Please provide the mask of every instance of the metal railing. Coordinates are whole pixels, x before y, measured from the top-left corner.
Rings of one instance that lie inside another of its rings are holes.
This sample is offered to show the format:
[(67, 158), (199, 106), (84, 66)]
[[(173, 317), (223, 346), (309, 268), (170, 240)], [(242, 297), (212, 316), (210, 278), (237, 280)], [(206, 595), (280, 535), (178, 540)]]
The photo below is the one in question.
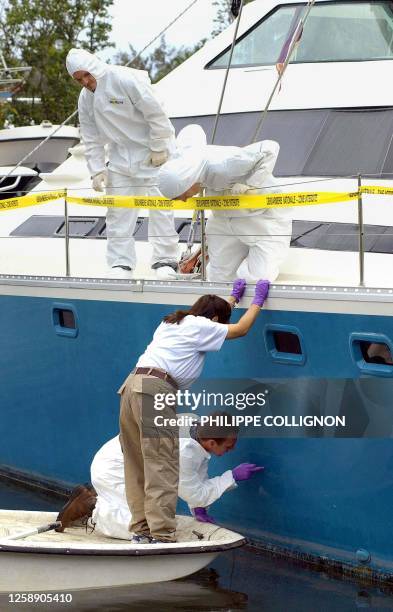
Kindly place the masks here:
[[(363, 198), (363, 183), (362, 174), (357, 175), (357, 216), (358, 238), (358, 285), (362, 288), (365, 284), (365, 232), (364, 221)], [(69, 187), (61, 190), (65, 193), (64, 202), (64, 235), (65, 245), (64, 249), (65, 257), (65, 277), (71, 277), (71, 259), (70, 248), (72, 236), (70, 234), (69, 194)], [(201, 228), (201, 245), (202, 261), (205, 265), (201, 272), (202, 280), (206, 280), (206, 267), (208, 246), (205, 233)], [(318, 182), (327, 182), (330, 180), (337, 180), (336, 177), (331, 179), (321, 179), (276, 185), (274, 189), (290, 185), (305, 185)], [(344, 177), (347, 179), (355, 179), (355, 177)], [(75, 187), (78, 192), (83, 189)], [(28, 193), (38, 193), (36, 191)], [(198, 222), (202, 224), (202, 219)], [(127, 235), (123, 238), (129, 238)], [(159, 238), (163, 236), (154, 236)], [(90, 188), (85, 188), (90, 191)]]

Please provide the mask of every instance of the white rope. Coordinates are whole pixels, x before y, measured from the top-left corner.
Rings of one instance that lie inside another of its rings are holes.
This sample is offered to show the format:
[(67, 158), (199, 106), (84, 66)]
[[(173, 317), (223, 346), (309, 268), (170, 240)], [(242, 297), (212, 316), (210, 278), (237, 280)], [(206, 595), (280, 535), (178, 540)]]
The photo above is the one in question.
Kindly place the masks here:
[(173, 20), (154, 38), (141, 50), (137, 54), (133, 59), (126, 63), (127, 68), (140, 57), (148, 47), (149, 47), (157, 40), (163, 36), (169, 28), (177, 22), (182, 16), (188, 12), (188, 10), (199, 0), (194, 0), (180, 13), (179, 13), (177, 17)]

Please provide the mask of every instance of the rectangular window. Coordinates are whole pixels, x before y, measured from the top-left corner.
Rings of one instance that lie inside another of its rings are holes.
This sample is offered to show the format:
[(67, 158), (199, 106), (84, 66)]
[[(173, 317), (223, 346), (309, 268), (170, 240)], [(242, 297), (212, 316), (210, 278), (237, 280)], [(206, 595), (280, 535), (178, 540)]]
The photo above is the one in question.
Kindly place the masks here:
[[(280, 153), (274, 169), (274, 177), (310, 176), (355, 176), (360, 172), (364, 175), (378, 175), (382, 178), (390, 179), (393, 172), (393, 110), (389, 108), (360, 108), (353, 109), (325, 109), (269, 111), (260, 138), (277, 141), (280, 145)], [(217, 132), (216, 145), (244, 146), (249, 143), (260, 118), (260, 113), (256, 112), (222, 114)], [(197, 123), (209, 134), (213, 128), (215, 116), (208, 116), (187, 118), (188, 122)], [(186, 119), (173, 119), (177, 131), (186, 125)]]
[(56, 335), (72, 338), (76, 338), (79, 333), (78, 319), (75, 307), (71, 304), (55, 303), (52, 306), (52, 320)]
[[(292, 63), (334, 62), (351, 61), (384, 60), (393, 58), (393, 10), (391, 1), (367, 2), (333, 2), (317, 4), (312, 8), (304, 28), (302, 37), (292, 57)], [(273, 65), (277, 63), (282, 49), (291, 36), (294, 26), (307, 9), (305, 4), (278, 7), (239, 39), (234, 50), (232, 66)], [(209, 64), (206, 68), (223, 68), (228, 65), (229, 49)]]
[(350, 343), (352, 358), (362, 374), (370, 376), (393, 377), (393, 347), (391, 339), (384, 334), (368, 333), (352, 333), (350, 339)]
[(270, 324), (266, 324), (264, 332), (266, 349), (273, 361), (285, 365), (294, 365), (303, 366), (306, 361), (305, 346), (300, 331), (295, 327), (286, 325)]

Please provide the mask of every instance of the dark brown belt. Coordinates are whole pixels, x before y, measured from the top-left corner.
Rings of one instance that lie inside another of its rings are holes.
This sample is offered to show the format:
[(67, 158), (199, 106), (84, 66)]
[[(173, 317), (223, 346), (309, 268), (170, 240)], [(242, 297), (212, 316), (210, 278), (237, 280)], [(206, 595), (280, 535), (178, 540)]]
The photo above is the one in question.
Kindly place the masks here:
[(156, 377), (163, 380), (167, 382), (177, 389), (178, 386), (175, 380), (166, 372), (157, 368), (141, 367), (135, 368), (134, 374), (145, 374)]

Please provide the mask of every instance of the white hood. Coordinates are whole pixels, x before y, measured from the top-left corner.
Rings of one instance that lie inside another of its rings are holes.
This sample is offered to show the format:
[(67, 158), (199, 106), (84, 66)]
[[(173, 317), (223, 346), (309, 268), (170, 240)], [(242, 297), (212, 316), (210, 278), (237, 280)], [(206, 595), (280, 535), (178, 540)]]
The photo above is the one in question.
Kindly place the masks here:
[(176, 140), (177, 148), (177, 154), (160, 168), (158, 177), (159, 189), (165, 198), (172, 199), (181, 195), (189, 189), (194, 184), (200, 182), (201, 178), (208, 163), (207, 158), (207, 153), (206, 136), (202, 128), (197, 125), (192, 124), (182, 129)]
[(70, 76), (73, 76), (76, 71), (84, 71), (88, 72), (96, 79), (101, 78), (105, 73), (107, 69), (107, 64), (99, 59), (97, 56), (85, 50), (73, 48), (68, 52), (66, 59), (66, 66)]

